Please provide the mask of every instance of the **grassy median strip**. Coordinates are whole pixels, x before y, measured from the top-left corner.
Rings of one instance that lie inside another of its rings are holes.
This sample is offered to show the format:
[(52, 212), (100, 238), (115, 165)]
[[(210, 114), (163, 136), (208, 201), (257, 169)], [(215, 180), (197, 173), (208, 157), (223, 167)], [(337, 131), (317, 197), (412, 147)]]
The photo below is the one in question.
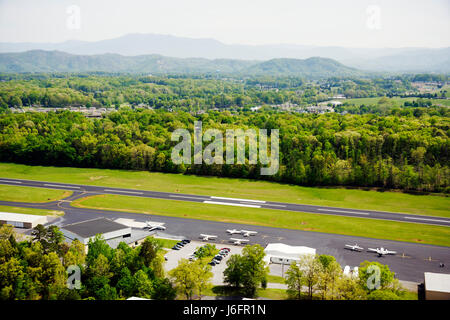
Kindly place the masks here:
[(24, 214), (41, 215), (60, 216), (64, 215), (64, 211), (60, 211), (51, 210), (43, 209), (27, 208), (8, 206), (0, 206), (0, 212), (17, 213)]
[(0, 200), (4, 201), (27, 202), (40, 203), (53, 201), (65, 198), (71, 195), (73, 193), (70, 191), (49, 189), (33, 187), (14, 186), (4, 185), (0, 185)]
[(55, 167), (31, 166), (7, 163), (0, 163), (0, 176), (6, 178), (13, 178), (90, 185), (168, 192), (175, 192), (198, 195), (219, 196), (315, 205), (329, 206), (369, 210), (375, 210), (446, 217), (450, 217), (450, 197), (435, 195), (414, 195), (398, 192), (387, 192), (369, 191), (340, 188), (321, 188), (305, 187), (255, 180), (197, 176), (177, 174), (170, 174), (141, 171)]
[(97, 195), (76, 200), (71, 204), (76, 207), (144, 213), (157, 215), (235, 223), (239, 223), (272, 227), (339, 234), (365, 237), (450, 246), (450, 228), (446, 227), (370, 219), (305, 213), (258, 208), (236, 207), (182, 201), (153, 199), (118, 195)]

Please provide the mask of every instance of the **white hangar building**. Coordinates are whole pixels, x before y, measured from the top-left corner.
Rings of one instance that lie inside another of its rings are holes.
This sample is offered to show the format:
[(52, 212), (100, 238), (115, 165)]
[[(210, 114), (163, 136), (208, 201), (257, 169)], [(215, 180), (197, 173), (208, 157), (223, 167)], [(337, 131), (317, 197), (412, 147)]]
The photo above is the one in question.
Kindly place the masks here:
[(97, 234), (101, 234), (106, 241), (113, 239), (131, 238), (131, 227), (126, 226), (108, 219), (101, 217), (99, 218), (93, 219), (67, 225), (61, 227), (61, 231), (67, 239), (71, 241), (77, 239), (86, 245), (88, 244), (89, 240), (94, 238)]
[(426, 272), (424, 273), (425, 295), (425, 300), (450, 300), (450, 274), (436, 273)]
[(264, 260), (269, 263), (290, 264), (295, 261), (296, 263), (300, 260), (303, 255), (315, 255), (317, 249), (303, 246), (292, 246), (281, 243), (269, 243), (264, 251), (266, 254)]
[(24, 228), (28, 229), (33, 228), (40, 224), (44, 225), (47, 221), (47, 216), (15, 213), (4, 212), (0, 212), (0, 225), (4, 224), (8, 224), (12, 225), (17, 228)]

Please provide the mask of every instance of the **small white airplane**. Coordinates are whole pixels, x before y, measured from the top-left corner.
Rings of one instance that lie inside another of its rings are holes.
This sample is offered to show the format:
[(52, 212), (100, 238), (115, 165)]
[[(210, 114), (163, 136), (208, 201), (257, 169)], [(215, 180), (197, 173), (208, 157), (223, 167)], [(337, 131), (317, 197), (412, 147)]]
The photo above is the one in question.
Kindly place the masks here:
[(242, 239), (234, 238), (230, 238), (230, 239), (233, 243), (234, 244), (239, 245), (243, 243), (243, 242), (247, 242), (250, 240)]
[(148, 229), (149, 232), (155, 230), (166, 230), (166, 227), (161, 223), (153, 223), (149, 221), (146, 221), (146, 227), (145, 225), (144, 229)]
[(368, 247), (368, 251), (372, 252), (376, 252), (379, 256), (380, 257), (384, 255), (392, 254), (396, 254), (396, 251), (390, 251), (382, 247), (380, 248), (375, 248), (377, 249), (369, 248)]
[(255, 231), (241, 230), (241, 234), (242, 233), (244, 237), (246, 237), (257, 234), (257, 232)]
[(344, 246), (350, 249), (348, 250), (355, 251), (360, 251), (364, 249), (364, 248), (361, 247), (357, 245), (358, 244), (352, 245), (347, 244)]
[(240, 230), (232, 229), (227, 229), (226, 232), (230, 234), (240, 234), (241, 232)]
[(217, 237), (218, 236), (214, 235), (200, 234), (200, 239), (201, 237), (203, 241), (206, 241), (211, 240), (217, 238)]

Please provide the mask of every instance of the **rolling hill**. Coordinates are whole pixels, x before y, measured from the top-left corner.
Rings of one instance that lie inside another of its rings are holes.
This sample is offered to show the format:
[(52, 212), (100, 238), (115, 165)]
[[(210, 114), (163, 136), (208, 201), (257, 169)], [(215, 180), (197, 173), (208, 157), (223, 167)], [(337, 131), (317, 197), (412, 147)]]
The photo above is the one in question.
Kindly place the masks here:
[(370, 71), (395, 72), (437, 72), (441, 73), (450, 72), (450, 48), (446, 47), (442, 48), (355, 48), (332, 46), (320, 46), (289, 44), (254, 45), (234, 44), (226, 44), (214, 39), (190, 38), (156, 34), (135, 34), (124, 35), (116, 38), (94, 41), (84, 41), (74, 40), (57, 43), (0, 43), (0, 52), (4, 53), (15, 52), (23, 52), (33, 50), (54, 50), (79, 55), (101, 55), (109, 53), (125, 56), (158, 55), (181, 58), (232, 59), (258, 61), (283, 58), (300, 59), (305, 59), (313, 57), (322, 57), (336, 60), (347, 66)]
[(278, 75), (301, 76), (313, 78), (319, 78), (335, 76), (339, 77), (346, 76), (362, 75), (364, 73), (356, 69), (347, 67), (332, 59), (315, 57), (307, 59), (274, 59), (262, 62), (241, 60), (223, 59), (216, 59), (212, 60), (201, 58), (178, 58), (155, 55), (124, 56), (116, 54), (88, 55), (75, 55), (57, 51), (34, 50), (18, 53), (0, 53), (0, 72), (14, 73), (33, 72), (118, 72), (131, 73), (182, 74), (219, 73), (223, 74), (238, 73), (244, 75)]
[(242, 73), (260, 75), (264, 75), (268, 74), (273, 75), (290, 75), (288, 76), (302, 75), (306, 77), (330, 77), (338, 75), (342, 77), (351, 76), (359, 76), (363, 75), (363, 72), (353, 68), (348, 67), (334, 60), (327, 58), (312, 57), (307, 59), (274, 59), (253, 65), (242, 71)]

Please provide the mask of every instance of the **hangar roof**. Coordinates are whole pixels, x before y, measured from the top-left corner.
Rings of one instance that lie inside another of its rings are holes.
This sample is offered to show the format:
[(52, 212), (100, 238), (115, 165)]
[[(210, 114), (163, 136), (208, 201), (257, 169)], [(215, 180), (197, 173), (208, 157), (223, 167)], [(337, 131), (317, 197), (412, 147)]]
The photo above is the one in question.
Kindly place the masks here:
[(71, 232), (80, 236), (84, 238), (88, 238), (96, 235), (97, 234), (102, 234), (106, 233), (130, 228), (126, 226), (105, 218), (101, 217), (95, 219), (84, 221), (63, 226), (61, 228)]
[(38, 221), (46, 217), (45, 216), (39, 215), (22, 214), (18, 213), (0, 212), (0, 220), (7, 221), (27, 222), (31, 222)]
[(450, 293), (450, 274), (436, 273), (426, 272), (424, 273), (425, 281), (425, 286), (427, 291), (431, 291), (442, 292)]
[(289, 255), (297, 255), (310, 254), (314, 254), (316, 253), (316, 249), (308, 247), (302, 246), (292, 246), (281, 243), (269, 243), (265, 249), (264, 251), (269, 254), (275, 252), (277, 252)]

